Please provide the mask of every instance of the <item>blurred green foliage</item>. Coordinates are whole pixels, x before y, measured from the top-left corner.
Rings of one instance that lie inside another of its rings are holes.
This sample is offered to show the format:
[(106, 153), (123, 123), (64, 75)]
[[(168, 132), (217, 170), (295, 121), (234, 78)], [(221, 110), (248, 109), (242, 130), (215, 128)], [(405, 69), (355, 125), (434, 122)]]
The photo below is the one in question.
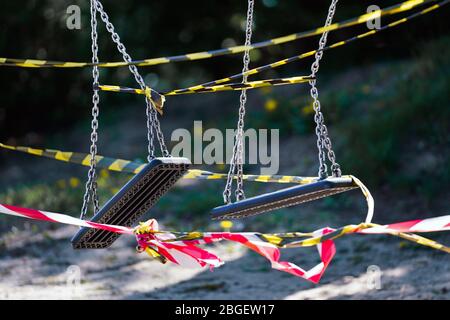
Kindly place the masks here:
[[(363, 174), (375, 184), (380, 185), (388, 181), (394, 187), (424, 194), (430, 197), (440, 193), (447, 193), (450, 185), (450, 138), (449, 133), (450, 121), (450, 38), (449, 36), (419, 47), (415, 57), (409, 64), (385, 65), (385, 76), (375, 81), (374, 85), (355, 87), (359, 94), (354, 94), (353, 90), (339, 92), (338, 99), (333, 99), (328, 107), (337, 111), (336, 117), (341, 121), (338, 131), (343, 135), (341, 153), (345, 166), (354, 172)], [(377, 93), (377, 85), (382, 87), (382, 94)], [(383, 86), (383, 82), (388, 82), (389, 86)]]
[[(124, 1), (103, 0), (104, 6), (131, 55), (136, 59), (180, 54), (197, 51), (215, 49), (243, 42), (243, 26), (245, 19), (246, 1), (232, 0), (224, 2), (216, 1), (177, 2), (132, 0)], [(90, 116), (91, 73), (90, 69), (40, 70), (0, 67), (0, 82), (3, 93), (0, 100), (0, 137), (4, 140), (11, 138), (18, 138), (25, 142), (33, 142), (31, 137), (55, 132)], [(0, 12), (0, 40), (1, 56), (15, 58), (29, 58), (77, 61), (90, 61), (90, 32), (88, 0), (28, 0), (20, 2), (5, 1)], [(408, 48), (425, 39), (429, 40), (449, 32), (449, 12), (445, 8), (440, 12), (420, 18), (404, 26), (350, 46), (336, 50), (329, 56), (342, 57), (346, 59), (324, 59), (322, 71), (333, 72), (357, 65), (407, 56), (411, 54)], [(329, 1), (262, 0), (256, 2), (254, 41), (257, 41), (318, 27), (323, 24)], [(148, 84), (160, 90), (194, 84), (239, 72), (241, 68), (241, 55), (194, 62), (185, 62), (146, 68), (142, 70)], [(252, 65), (259, 65), (307, 51), (317, 46), (317, 37), (281, 46), (275, 46), (252, 53)], [(373, 1), (352, 0), (339, 4), (335, 21), (363, 14)], [(101, 22), (99, 22), (100, 60), (121, 60), (120, 56)], [(126, 68), (101, 70), (101, 83), (135, 85)], [(102, 94), (101, 113), (113, 110), (118, 104), (131, 103), (139, 98), (128, 95)], [(82, 21), (81, 30), (70, 30), (66, 27), (67, 7), (74, 4), (81, 6)], [(269, 77), (307, 73), (309, 61), (288, 66), (262, 76)], [(342, 40), (367, 29), (363, 26), (343, 30), (329, 36), (330, 41)], [(399, 2), (399, 0), (389, 0), (378, 4), (383, 7)]]

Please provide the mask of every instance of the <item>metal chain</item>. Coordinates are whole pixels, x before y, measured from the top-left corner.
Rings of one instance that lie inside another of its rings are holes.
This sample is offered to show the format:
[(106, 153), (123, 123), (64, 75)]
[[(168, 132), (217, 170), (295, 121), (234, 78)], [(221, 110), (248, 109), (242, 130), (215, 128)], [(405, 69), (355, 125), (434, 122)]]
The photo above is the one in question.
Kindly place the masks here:
[(98, 41), (97, 24), (96, 9), (94, 4), (95, 0), (91, 0), (90, 12), (91, 14), (91, 38), (92, 42), (91, 46), (92, 52), (92, 62), (94, 65), (92, 70), (93, 82), (93, 92), (92, 101), (93, 105), (92, 110), (91, 133), (90, 137), (91, 141), (90, 152), (90, 167), (88, 173), (88, 178), (85, 187), (85, 191), (83, 199), (83, 203), (80, 216), (80, 219), (84, 219), (86, 215), (91, 196), (94, 206), (94, 213), (98, 212), (99, 206), (97, 191), (96, 172), (96, 164), (97, 144), (98, 136), (97, 129), (98, 131), (99, 101), (99, 97), (98, 90), (96, 89), (99, 83), (99, 69), (95, 64), (99, 62), (98, 55)]
[[(158, 140), (162, 154), (166, 157), (170, 157), (170, 154), (165, 144), (164, 137), (161, 128), (156, 109), (154, 107), (150, 99), (145, 97), (146, 103), (147, 128), (148, 150), (148, 161), (154, 158), (155, 154), (153, 142), (153, 129), (156, 133), (156, 136)], [(113, 24), (110, 22), (108, 14), (104, 10), (103, 6), (99, 0), (94, 0), (96, 3), (96, 7), (100, 14), (101, 19), (105, 23), (107, 31), (110, 33), (113, 41), (117, 46), (117, 48), (122, 55), (125, 62), (131, 62), (132, 58), (127, 52), (126, 48), (121, 41), (119, 36), (115, 31)], [(136, 81), (143, 91), (146, 89), (146, 84), (135, 65), (127, 65), (134, 77)]]
[[(331, 169), (333, 176), (341, 177), (341, 172), (339, 164), (336, 161), (335, 154), (332, 148), (331, 140), (328, 135), (328, 130), (325, 124), (323, 113), (321, 111), (321, 106), (318, 95), (319, 95), (316, 85), (316, 79), (309, 81), (311, 87), (310, 94), (313, 100), (313, 108), (315, 112), (314, 119), (316, 126), (317, 143), (319, 163), (319, 178), (326, 178), (328, 175), (326, 161), (326, 154), (331, 164)], [(329, 31), (325, 31), (322, 35), (319, 41), (319, 47), (315, 55), (315, 60), (311, 66), (311, 76), (315, 77), (319, 69), (319, 64), (323, 54), (323, 50), (326, 45)], [(332, 0), (328, 12), (327, 18), (324, 27), (328, 27), (332, 23), (338, 0)], [(326, 149), (327, 153), (324, 153)]]
[[(230, 166), (227, 178), (225, 189), (223, 193), (224, 201), (226, 203), (231, 203), (231, 193), (233, 178), (236, 172), (237, 178), (237, 184), (235, 192), (236, 201), (239, 201), (245, 198), (245, 195), (243, 185), (244, 142), (243, 137), (244, 121), (246, 110), (245, 108), (247, 99), (246, 89), (241, 91), (239, 113), (232, 158), (230, 162)], [(246, 23), (246, 37), (245, 42), (246, 50), (244, 51), (243, 62), (243, 68), (242, 70), (243, 74), (242, 83), (246, 83), (248, 76), (246, 73), (249, 69), (250, 58), (249, 47), (251, 44), (253, 20), (254, 0), (248, 0), (248, 5)]]

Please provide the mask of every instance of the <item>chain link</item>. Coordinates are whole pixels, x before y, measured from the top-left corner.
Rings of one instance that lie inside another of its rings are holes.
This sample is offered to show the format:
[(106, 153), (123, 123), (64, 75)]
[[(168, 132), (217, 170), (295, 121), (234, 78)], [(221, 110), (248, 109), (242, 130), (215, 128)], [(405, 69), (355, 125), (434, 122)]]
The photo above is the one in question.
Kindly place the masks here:
[[(332, 144), (328, 134), (328, 130), (325, 124), (323, 113), (321, 111), (321, 107), (318, 90), (316, 86), (316, 79), (309, 81), (311, 87), (310, 94), (313, 100), (314, 118), (316, 125), (315, 131), (317, 136), (317, 142), (319, 165), (319, 170), (318, 174), (319, 178), (326, 178), (328, 174), (326, 162), (326, 156), (331, 163), (331, 167), (332, 175), (337, 177), (341, 176), (341, 172), (339, 164), (336, 161), (335, 154), (332, 148)], [(315, 60), (311, 66), (311, 76), (315, 77), (319, 69), (319, 65), (323, 55), (323, 50), (326, 45), (329, 31), (325, 31), (321, 36), (319, 42), (319, 47), (315, 55)], [(328, 12), (324, 27), (331, 25), (335, 13), (338, 0), (332, 0)]]
[(97, 24), (96, 9), (94, 4), (95, 0), (90, 0), (91, 26), (91, 38), (92, 42), (91, 46), (92, 52), (92, 62), (94, 65), (92, 70), (93, 82), (93, 92), (92, 101), (93, 105), (92, 110), (91, 133), (90, 137), (91, 141), (90, 152), (90, 167), (88, 173), (88, 178), (85, 187), (85, 191), (83, 199), (83, 203), (80, 216), (80, 219), (84, 219), (86, 215), (91, 196), (94, 206), (94, 215), (97, 211), (98, 213), (99, 205), (97, 190), (96, 160), (98, 135), (97, 130), (98, 130), (99, 102), (99, 94), (97, 89), (95, 89), (99, 83), (99, 69), (95, 64), (99, 62), (98, 55), (98, 41)]
[[(153, 131), (155, 131), (160, 147), (162, 153), (164, 157), (169, 157), (170, 154), (165, 144), (164, 136), (162, 132), (156, 109), (150, 99), (147, 96), (146, 99), (147, 132), (148, 146), (148, 161), (154, 158), (155, 154), (153, 140)], [(107, 31), (111, 34), (111, 37), (117, 48), (122, 55), (125, 62), (131, 62), (132, 58), (127, 52), (126, 48), (121, 41), (120, 36), (116, 33), (113, 25), (110, 21), (108, 15), (105, 11), (100, 1), (94, 0), (96, 3), (96, 7), (100, 14), (101, 19), (105, 23)], [(140, 73), (135, 65), (127, 65), (141, 89), (145, 90), (147, 86)]]
[[(243, 184), (244, 145), (244, 138), (243, 134), (244, 128), (244, 121), (246, 110), (247, 94), (245, 89), (241, 91), (239, 113), (232, 158), (230, 162), (230, 166), (227, 178), (225, 189), (223, 193), (224, 201), (226, 203), (231, 203), (231, 192), (234, 175), (236, 174), (237, 178), (235, 196), (237, 201), (243, 200), (245, 196)], [(244, 51), (243, 62), (243, 68), (242, 70), (243, 74), (242, 83), (246, 83), (249, 76), (245, 74), (249, 69), (250, 58), (249, 47), (251, 44), (253, 22), (254, 0), (248, 0), (248, 5), (246, 23), (246, 37), (245, 42), (246, 50)]]

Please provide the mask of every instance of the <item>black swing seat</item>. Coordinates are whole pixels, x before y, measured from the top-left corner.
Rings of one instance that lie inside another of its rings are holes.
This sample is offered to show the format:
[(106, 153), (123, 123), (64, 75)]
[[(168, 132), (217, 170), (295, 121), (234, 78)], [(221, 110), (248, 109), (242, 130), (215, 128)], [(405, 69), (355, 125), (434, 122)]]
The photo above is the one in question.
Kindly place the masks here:
[(211, 213), (213, 219), (237, 219), (260, 214), (284, 207), (288, 207), (326, 197), (353, 189), (358, 187), (353, 181), (351, 177), (330, 177), (316, 182), (300, 185), (253, 197), (242, 200), (237, 202), (224, 205), (214, 208)]
[[(138, 219), (149, 211), (156, 203), (187, 171), (191, 163), (188, 158), (167, 157), (169, 158), (156, 158), (152, 160), (138, 173), (123, 186), (95, 215), (91, 221), (99, 223), (131, 227)], [(74, 249), (99, 249), (109, 247), (119, 236), (119, 234), (97, 229), (82, 227), (71, 241)]]

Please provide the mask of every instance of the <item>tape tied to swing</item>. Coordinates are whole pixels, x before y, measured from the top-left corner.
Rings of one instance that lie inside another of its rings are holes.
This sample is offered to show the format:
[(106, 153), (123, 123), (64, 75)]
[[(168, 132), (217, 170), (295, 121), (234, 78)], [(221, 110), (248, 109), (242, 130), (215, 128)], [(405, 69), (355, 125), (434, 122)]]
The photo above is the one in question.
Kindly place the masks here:
[(158, 260), (164, 264), (168, 261), (166, 257), (153, 248), (148, 244), (149, 237), (155, 238), (153, 234), (159, 230), (158, 223), (155, 219), (150, 219), (145, 222), (140, 222), (138, 226), (133, 229), (133, 233), (135, 234), (138, 245), (137, 246), (137, 252), (143, 252), (147, 253), (150, 257)]
[(125, 92), (139, 94), (144, 94), (158, 113), (163, 116), (163, 109), (165, 101), (165, 96), (148, 86), (145, 87), (145, 89), (140, 89), (128, 88), (124, 89), (123, 87), (112, 85), (95, 85), (93, 90), (98, 90), (116, 92)]
[(146, 86), (144, 91), (145, 93), (146, 98), (151, 102), (153, 106), (157, 111), (160, 115), (163, 115), (163, 109), (165, 101), (165, 96), (159, 93), (151, 88), (147, 86)]

